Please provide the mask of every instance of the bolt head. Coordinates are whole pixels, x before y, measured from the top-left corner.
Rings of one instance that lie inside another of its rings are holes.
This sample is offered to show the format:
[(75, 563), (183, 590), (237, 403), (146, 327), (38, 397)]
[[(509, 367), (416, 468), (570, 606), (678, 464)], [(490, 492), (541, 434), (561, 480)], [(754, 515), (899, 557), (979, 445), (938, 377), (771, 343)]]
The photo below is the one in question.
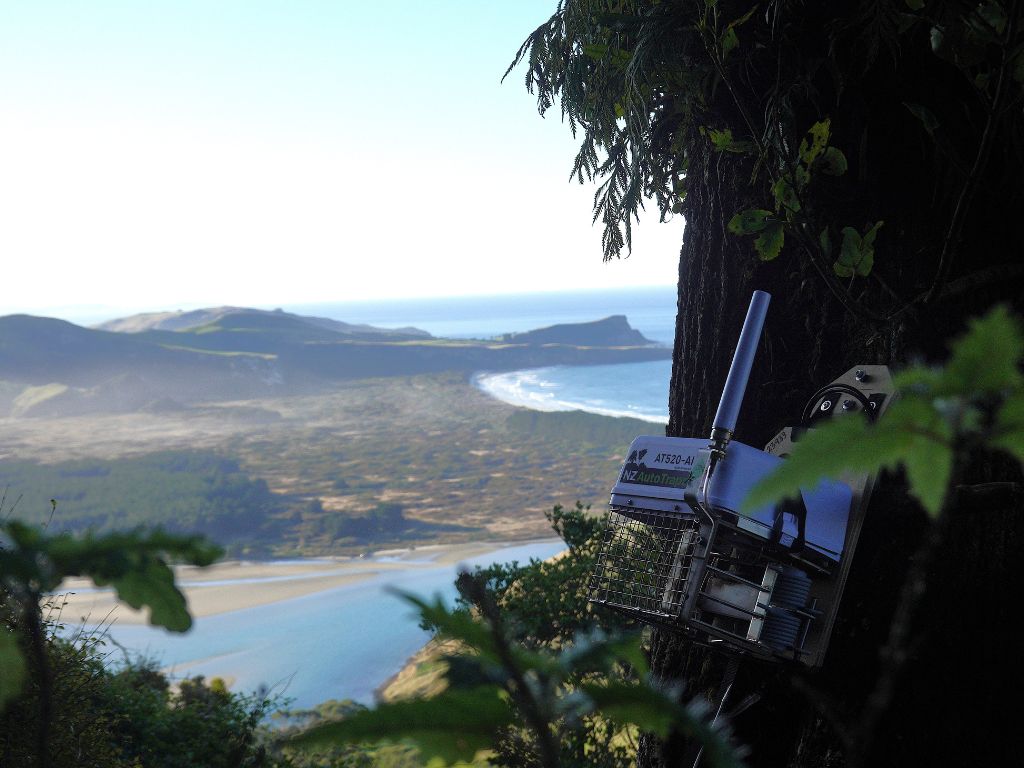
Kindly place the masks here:
[(849, 411), (853, 409), (855, 405), (855, 401), (851, 399), (845, 399), (842, 404), (842, 409), (845, 411)]
[(865, 370), (861, 369), (856, 369), (854, 376), (856, 381), (861, 382), (868, 380), (869, 376)]

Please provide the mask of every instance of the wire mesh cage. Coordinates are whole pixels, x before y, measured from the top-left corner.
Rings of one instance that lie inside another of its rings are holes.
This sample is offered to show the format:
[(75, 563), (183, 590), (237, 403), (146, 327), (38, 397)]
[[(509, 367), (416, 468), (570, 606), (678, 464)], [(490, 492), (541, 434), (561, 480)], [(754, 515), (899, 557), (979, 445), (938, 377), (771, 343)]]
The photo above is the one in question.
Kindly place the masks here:
[(679, 623), (691, 591), (690, 581), (695, 551), (702, 540), (700, 522), (694, 515), (613, 505), (610, 510), (609, 518), (590, 583), (590, 600), (644, 621), (674, 626)]

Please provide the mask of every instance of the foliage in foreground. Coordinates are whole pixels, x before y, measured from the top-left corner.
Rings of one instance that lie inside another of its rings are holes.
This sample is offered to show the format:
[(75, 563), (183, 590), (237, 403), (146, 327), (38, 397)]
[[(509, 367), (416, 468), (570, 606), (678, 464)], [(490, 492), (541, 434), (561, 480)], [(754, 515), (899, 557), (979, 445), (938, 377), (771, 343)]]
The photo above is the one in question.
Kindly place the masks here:
[(68, 533), (48, 534), (44, 528), (15, 521), (0, 523), (0, 680), (0, 712), (5, 703), (19, 692), (26, 673), (26, 656), (32, 657), (44, 687), (41, 720), (46, 721), (48, 697), (44, 692), (50, 680), (45, 649), (47, 639), (39, 606), (45, 595), (57, 589), (66, 577), (88, 577), (99, 587), (112, 586), (119, 599), (136, 609), (150, 608), (150, 623), (178, 632), (184, 632), (192, 625), (185, 598), (175, 585), (169, 559), (200, 566), (210, 565), (223, 551), (201, 537), (172, 535), (159, 530), (149, 532), (137, 531), (99, 536), (89, 533), (77, 537)]
[(459, 575), (460, 605), (452, 610), (439, 599), (428, 602), (406, 594), (405, 598), (418, 608), (422, 621), (441, 637), (458, 641), (465, 651), (447, 659), (446, 689), (434, 697), (394, 702), (313, 727), (292, 739), (293, 745), (307, 750), (391, 739), (417, 745), (423, 758), (450, 764), (494, 753), (499, 764), (553, 767), (561, 765), (629, 765), (633, 758), (625, 742), (637, 728), (665, 735), (677, 730), (704, 743), (706, 766), (738, 766), (741, 756), (730, 741), (726, 724), (710, 724), (704, 702), (680, 703), (680, 691), (657, 684), (649, 675), (639, 635), (620, 632), (609, 634), (594, 628), (584, 591), (603, 520), (586, 516), (580, 504), (572, 511), (557, 506), (549, 518), (569, 545), (569, 554), (550, 562), (502, 565)]
[(942, 368), (913, 365), (894, 376), (900, 396), (877, 423), (858, 418), (839, 418), (809, 432), (797, 442), (787, 462), (753, 489), (744, 506), (753, 509), (795, 494), (801, 486), (810, 487), (823, 477), (838, 478), (844, 471), (871, 472), (903, 466), (911, 492), (933, 518), (944, 513), (944, 508), (954, 501), (962, 470), (971, 456), (982, 450), (1000, 449), (1024, 461), (1024, 331), (1005, 307), (997, 306), (984, 317), (971, 322), (968, 332), (952, 344), (950, 358)]
[(176, 768), (268, 765), (264, 749), (256, 741), (257, 728), (271, 702), (264, 695), (242, 696), (230, 693), (219, 680), (207, 685), (201, 677), (182, 681), (175, 686), (149, 662), (129, 662), (115, 669), (108, 665), (101, 638), (93, 636), (60, 637), (59, 598), (46, 597), (68, 576), (88, 577), (98, 586), (112, 586), (121, 600), (136, 608), (149, 607), (151, 623), (179, 632), (189, 629), (191, 622), (184, 597), (173, 582), (172, 559), (202, 566), (218, 558), (221, 550), (199, 537), (171, 535), (161, 531), (93, 535), (49, 534), (43, 528), (9, 520), (0, 527), (0, 765), (55, 767), (71, 766)]
[[(229, 692), (218, 678), (208, 683), (201, 678), (183, 680), (174, 685), (149, 662), (133, 661), (111, 670), (100, 640), (82, 637), (76, 642), (49, 636), (46, 644), (46, 662), (51, 674), (51, 687), (45, 692), (34, 664), (30, 664), (29, 681), (20, 695), (10, 702), (0, 718), (0, 764), (7, 766), (51, 766), (55, 768), (126, 768), (139, 765), (148, 768), (227, 768), (272, 765), (258, 741), (258, 724), (273, 702), (260, 694), (248, 696)], [(40, 708), (44, 695), (50, 698), (49, 735), (46, 754), (39, 754)]]

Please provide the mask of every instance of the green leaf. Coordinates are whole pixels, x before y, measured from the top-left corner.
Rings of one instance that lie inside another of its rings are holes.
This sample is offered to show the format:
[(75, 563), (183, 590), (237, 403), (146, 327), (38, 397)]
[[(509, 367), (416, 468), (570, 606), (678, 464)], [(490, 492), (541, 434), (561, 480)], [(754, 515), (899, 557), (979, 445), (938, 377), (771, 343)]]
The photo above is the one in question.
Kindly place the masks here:
[(770, 211), (762, 209), (747, 209), (736, 214), (732, 217), (727, 226), (728, 231), (737, 235), (746, 235), (753, 234), (763, 231), (768, 224), (768, 218), (774, 214)]
[(835, 272), (839, 277), (864, 276), (869, 274), (873, 266), (874, 258), (874, 242), (878, 231), (885, 222), (879, 221), (874, 224), (863, 236), (852, 227), (843, 227), (842, 232), (843, 240), (840, 250), (840, 254), (833, 266)]
[(790, 497), (796, 497), (801, 487), (814, 488), (822, 478), (838, 476), (848, 469), (854, 471), (875, 471), (887, 460), (877, 448), (867, 448), (867, 422), (863, 419), (856, 417), (837, 419), (804, 434), (793, 447), (789, 458), (772, 473), (757, 483), (742, 504), (741, 512), (747, 513)]
[(948, 489), (949, 478), (952, 470), (953, 455), (951, 447), (943, 445), (932, 445), (924, 449), (907, 451), (902, 458), (902, 463), (906, 472), (910, 490), (929, 514), (934, 518), (939, 512)]
[(797, 189), (801, 190), (805, 188), (810, 181), (810, 174), (804, 165), (797, 165), (794, 172), (794, 177)]
[(925, 4), (925, 0), (905, 0), (906, 6), (912, 10), (920, 10), (924, 8)]
[(583, 46), (583, 54), (596, 61), (600, 61), (608, 54), (609, 46), (605, 44), (590, 43)]
[(739, 43), (738, 37), (735, 31), (732, 27), (728, 27), (725, 32), (721, 35), (720, 41), (720, 45), (722, 52), (722, 60), (726, 59), (731, 51), (738, 47)]
[(4, 709), (7, 702), (17, 696), (21, 691), (26, 675), (25, 662), (14, 634), (5, 628), (0, 628), (0, 713)]
[(776, 206), (776, 210), (781, 213), (784, 210), (793, 213), (799, 212), (801, 208), (800, 202), (795, 190), (787, 178), (783, 175), (773, 186), (772, 191)]
[(725, 151), (735, 153), (746, 153), (750, 151), (752, 147), (751, 143), (747, 141), (738, 140), (734, 138), (731, 129), (726, 128), (721, 130), (713, 129), (708, 129), (706, 133), (709, 139), (716, 151)]
[(844, 227), (841, 231), (843, 238), (839, 257), (833, 265), (834, 272), (841, 277), (850, 277), (854, 275), (861, 258), (861, 236), (853, 227)]
[(817, 122), (809, 129), (806, 137), (802, 139), (798, 150), (800, 159), (808, 166), (822, 153), (827, 145), (830, 134), (830, 118)]
[(297, 735), (288, 742), (298, 748), (311, 749), (354, 743), (377, 742), (383, 740), (408, 740), (418, 745), (425, 762), (438, 757), (447, 764), (472, 760), (476, 753), (493, 746), (498, 730), (513, 724), (513, 713), (497, 686), (485, 686), (470, 690), (448, 690), (431, 699), (402, 701), (381, 705), (374, 709), (356, 713), (343, 720), (319, 725)]
[(941, 505), (949, 475), (951, 439), (949, 427), (931, 404), (922, 397), (910, 394), (892, 404), (882, 420), (873, 424), (858, 416), (838, 418), (806, 433), (795, 445), (788, 459), (771, 474), (757, 483), (743, 503), (742, 508), (745, 513), (797, 495), (801, 488), (812, 489), (824, 478), (838, 479), (844, 472), (871, 473), (901, 465), (906, 466), (910, 489), (929, 513), (935, 514)]
[(880, 228), (884, 225), (884, 221), (878, 221), (862, 236), (862, 247), (873, 249), (875, 239)]
[(1018, 391), (1006, 399), (1002, 405), (996, 417), (995, 424), (996, 436), (992, 441), (994, 446), (1008, 452), (1024, 465), (1024, 391)]
[(111, 582), (118, 594), (118, 598), (134, 608), (139, 609), (145, 606), (150, 607), (150, 623), (157, 626), (162, 626), (173, 632), (183, 632), (188, 630), (192, 623), (184, 596), (175, 586), (173, 570), (165, 563), (154, 559), (147, 562), (143, 567), (132, 570)]
[(720, 38), (720, 43), (722, 50), (722, 56), (723, 60), (728, 57), (726, 56), (740, 44), (735, 29), (748, 21), (757, 9), (757, 5), (754, 5), (744, 14), (728, 24)]
[(1024, 386), (1024, 379), (1020, 372), (1021, 361), (1024, 356), (1024, 335), (1016, 318), (1012, 317), (1005, 306), (999, 305), (991, 309), (983, 318), (970, 320), (968, 332), (951, 344), (951, 357), (934, 389), (934, 394), (939, 397), (961, 395), (996, 394), (1006, 390), (1017, 390)]
[(780, 222), (774, 222), (767, 227), (755, 240), (754, 245), (757, 252), (762, 260), (766, 261), (770, 261), (778, 257), (784, 244), (784, 225)]
[(847, 172), (848, 166), (847, 159), (842, 151), (834, 147), (827, 147), (822, 155), (819, 159), (818, 163), (822, 172), (828, 175), (837, 176), (842, 176)]
[(819, 235), (819, 243), (823, 253), (826, 257), (830, 257), (832, 252), (832, 248), (829, 227), (825, 226)]
[(709, 139), (714, 147), (720, 151), (726, 149), (733, 141), (733, 135), (731, 129), (726, 128), (721, 130), (715, 129), (708, 129), (708, 135)]
[(901, 392), (913, 393), (922, 396), (926, 396), (935, 391), (942, 377), (942, 371), (922, 365), (914, 365), (893, 374), (893, 382), (896, 389)]

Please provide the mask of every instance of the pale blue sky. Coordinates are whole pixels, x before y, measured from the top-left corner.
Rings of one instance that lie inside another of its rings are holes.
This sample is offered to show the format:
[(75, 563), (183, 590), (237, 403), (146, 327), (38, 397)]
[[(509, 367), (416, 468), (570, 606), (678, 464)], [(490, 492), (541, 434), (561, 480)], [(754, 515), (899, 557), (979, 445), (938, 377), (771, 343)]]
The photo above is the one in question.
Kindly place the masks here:
[(567, 181), (576, 144), (555, 111), (541, 121), (517, 71), (499, 85), (501, 75), (527, 33), (551, 13), (556, 0), (465, 0), (431, 3), (396, 0), (385, 3), (314, 0), (180, 0), (176, 2), (2, 2), (0, 6), (0, 241), (4, 267), (1, 313), (27, 311), (67, 316), (230, 303), (253, 305), (674, 284), (682, 220), (661, 224), (651, 215), (636, 232), (633, 258), (603, 265), (600, 258), (600, 229), (589, 224), (592, 188)]

